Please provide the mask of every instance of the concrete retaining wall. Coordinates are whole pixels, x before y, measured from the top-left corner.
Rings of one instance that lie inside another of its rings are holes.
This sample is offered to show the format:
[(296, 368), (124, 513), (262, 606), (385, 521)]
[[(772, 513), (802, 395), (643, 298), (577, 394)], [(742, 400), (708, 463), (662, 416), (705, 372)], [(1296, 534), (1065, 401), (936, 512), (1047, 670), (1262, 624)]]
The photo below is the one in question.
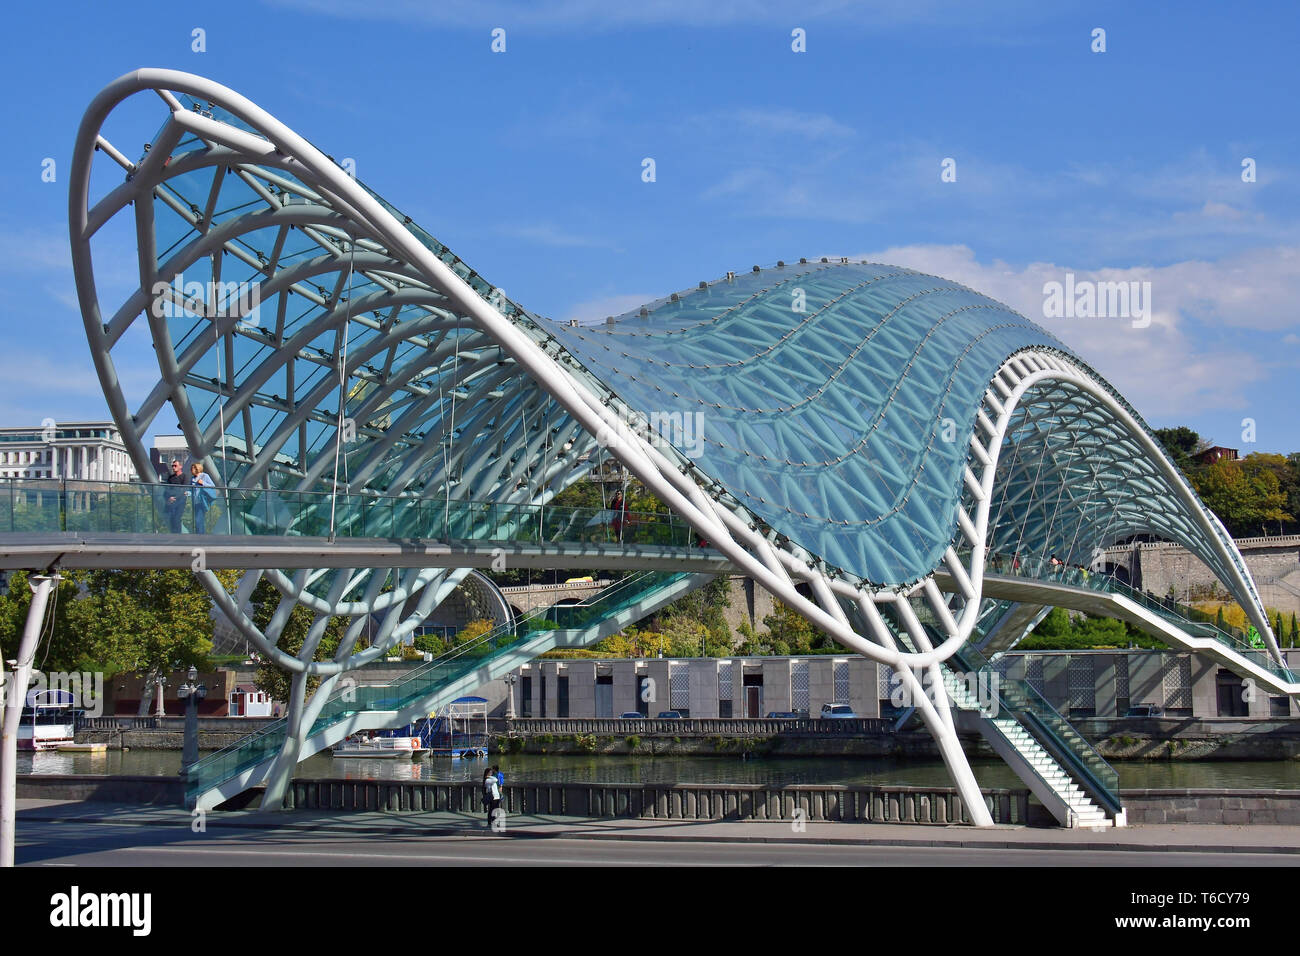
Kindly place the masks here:
[(73, 800), (127, 804), (184, 806), (185, 787), (179, 777), (134, 776), (27, 774), (17, 776), (17, 797), (56, 800)]
[(1300, 791), (1267, 789), (1245, 790), (1206, 789), (1202, 790), (1177, 789), (1122, 790), (1121, 796), (1130, 824), (1156, 824), (1173, 823), (1241, 825), (1252, 824), (1300, 824)]
[[(970, 823), (957, 791), (951, 788), (733, 785), (545, 783), (506, 783), (502, 801), (508, 812), (598, 818), (621, 817), (690, 820), (797, 820), (795, 810), (803, 810), (802, 821), (889, 822), (931, 824)], [(368, 781), (326, 779), (294, 781), (285, 802), (292, 808), (400, 812), (443, 811), (482, 812), (481, 789), (477, 782)], [(1029, 790), (987, 790), (984, 796), (996, 823), (1030, 823)]]

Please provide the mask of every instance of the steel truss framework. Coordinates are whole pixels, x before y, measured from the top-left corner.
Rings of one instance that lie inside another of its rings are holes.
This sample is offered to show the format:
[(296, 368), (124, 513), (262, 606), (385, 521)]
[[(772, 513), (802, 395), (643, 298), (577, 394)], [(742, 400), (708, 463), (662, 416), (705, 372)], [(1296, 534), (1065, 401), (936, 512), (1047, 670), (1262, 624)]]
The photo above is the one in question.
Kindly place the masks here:
[[(527, 312), (299, 135), (247, 99), (207, 79), (174, 71), (140, 70), (118, 79), (93, 100), (77, 137), (70, 194), (70, 227), (78, 292), (97, 372), (137, 470), (150, 473), (144, 436), (166, 407), (172, 409), (190, 447), (221, 485), (402, 494), (429, 499), (543, 503), (608, 456), (620, 461), (728, 560), (845, 647), (894, 669), (907, 687), (977, 822), (990, 823), (944, 696), (924, 693), (921, 673), (941, 687), (940, 667), (972, 634), (980, 613), (987, 550), (1054, 552), (1070, 563), (1088, 563), (1096, 549), (1140, 531), (1179, 541), (1214, 569), (1279, 655), (1248, 570), (1220, 524), (1188, 488), (1139, 417), (1117, 393), (1052, 337), (1010, 309), (947, 280), (887, 266), (821, 260), (727, 276), (594, 327), (561, 326)], [(308, 675), (326, 678), (312, 700), (323, 701), (340, 675), (387, 652), (457, 586), (466, 569), (247, 571), (232, 596), (210, 572), (199, 572), (215, 602), (260, 650), (294, 675), (291, 724), (309, 727), (316, 713), (304, 693)], [(102, 309), (95, 278), (93, 246), (118, 215), (130, 221), (138, 255), (139, 285), (111, 314)], [(138, 93), (157, 94), (167, 115), (149, 147), (133, 162), (105, 137), (102, 125), (121, 101)], [(132, 407), (120, 386), (112, 354), (138, 322), (146, 325), (158, 357), (160, 380)], [(316, 614), (306, 645), (296, 657), (274, 647), (281, 628), (298, 604)], [(282, 596), (268, 626), (257, 628), (246, 610), (253, 588), (264, 577)], [(333, 660), (312, 662), (330, 615), (353, 620)], [(383, 624), (370, 650), (355, 651), (365, 620), (379, 612)], [(297, 756), (290, 740), (268, 793), (283, 786)], [(933, 573), (942, 568), (953, 590), (940, 590)]]

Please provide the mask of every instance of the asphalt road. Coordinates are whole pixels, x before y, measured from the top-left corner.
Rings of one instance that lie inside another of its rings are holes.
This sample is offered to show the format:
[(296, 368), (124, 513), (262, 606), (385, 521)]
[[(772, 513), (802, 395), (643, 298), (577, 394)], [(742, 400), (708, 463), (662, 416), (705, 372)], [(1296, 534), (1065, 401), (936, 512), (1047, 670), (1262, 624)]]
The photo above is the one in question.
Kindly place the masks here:
[(229, 867), (270, 866), (772, 866), (1077, 866), (1240, 867), (1300, 865), (1298, 856), (1245, 852), (1219, 853), (1128, 850), (1041, 849), (899, 846), (840, 846), (812, 843), (718, 843), (690, 840), (652, 841), (618, 839), (526, 838), (496, 835), (430, 836), (386, 836), (271, 829), (246, 830), (220, 829), (198, 834), (179, 826), (130, 826), (112, 823), (23, 821), (18, 830), (15, 861), (21, 866)]

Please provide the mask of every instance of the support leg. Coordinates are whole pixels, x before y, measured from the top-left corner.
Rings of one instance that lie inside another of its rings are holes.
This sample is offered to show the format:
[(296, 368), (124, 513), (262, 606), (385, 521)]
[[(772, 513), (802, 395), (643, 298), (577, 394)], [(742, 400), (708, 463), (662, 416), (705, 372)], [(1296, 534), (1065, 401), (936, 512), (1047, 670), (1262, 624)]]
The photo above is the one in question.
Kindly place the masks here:
[(308, 678), (304, 672), (296, 672), (292, 677), (289, 706), (286, 716), (286, 736), (281, 749), (266, 778), (266, 788), (260, 807), (264, 810), (281, 810), (288, 786), (298, 762), (305, 734), (310, 725), (305, 719), (305, 694)]
[(4, 704), (3, 737), (0, 741), (0, 867), (14, 867), (16, 812), (16, 766), (17, 736), (49, 594), (60, 579), (58, 575), (33, 575), (28, 580), (33, 594), (16, 661), (16, 668), (4, 686)]

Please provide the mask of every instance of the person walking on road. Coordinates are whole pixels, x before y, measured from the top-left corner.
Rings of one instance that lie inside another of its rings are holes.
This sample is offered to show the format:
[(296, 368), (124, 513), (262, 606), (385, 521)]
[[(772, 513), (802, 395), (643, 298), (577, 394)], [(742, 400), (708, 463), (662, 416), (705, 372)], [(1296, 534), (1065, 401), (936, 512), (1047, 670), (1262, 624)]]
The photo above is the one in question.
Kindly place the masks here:
[(483, 780), (485, 802), (487, 806), (487, 826), (491, 828), (498, 812), (500, 812), (501, 792), (495, 768), (488, 768)]

